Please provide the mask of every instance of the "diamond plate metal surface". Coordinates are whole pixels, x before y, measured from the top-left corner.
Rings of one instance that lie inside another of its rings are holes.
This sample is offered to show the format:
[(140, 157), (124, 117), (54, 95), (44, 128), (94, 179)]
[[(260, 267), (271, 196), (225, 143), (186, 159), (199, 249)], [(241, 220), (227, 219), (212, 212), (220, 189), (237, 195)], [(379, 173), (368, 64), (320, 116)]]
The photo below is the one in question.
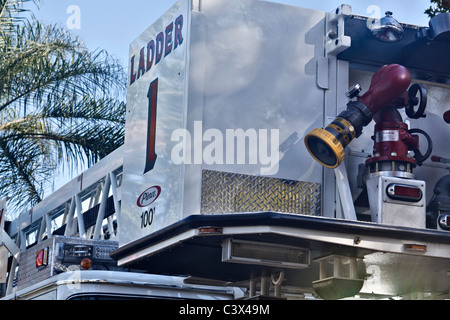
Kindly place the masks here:
[(320, 215), (320, 201), (321, 189), (320, 184), (315, 183), (241, 174), (208, 170), (202, 170), (202, 187), (201, 210), (201, 214), (230, 213), (255, 212), (268, 211), (312, 215)]

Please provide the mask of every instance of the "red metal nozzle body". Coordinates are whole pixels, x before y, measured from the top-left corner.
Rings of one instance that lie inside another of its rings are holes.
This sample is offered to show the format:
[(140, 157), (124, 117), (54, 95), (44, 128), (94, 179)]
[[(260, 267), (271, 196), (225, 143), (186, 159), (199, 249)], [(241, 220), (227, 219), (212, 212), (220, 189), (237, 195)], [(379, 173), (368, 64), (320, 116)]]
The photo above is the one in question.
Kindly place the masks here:
[(375, 164), (383, 162), (387, 162), (410, 163), (411, 166), (416, 167), (416, 160), (408, 156), (408, 151), (418, 149), (418, 137), (409, 134), (407, 125), (403, 121), (401, 116), (397, 109), (393, 104), (400, 99), (406, 96), (407, 91), (411, 83), (411, 75), (409, 70), (401, 65), (392, 64), (383, 67), (376, 72), (372, 78), (370, 88), (359, 100), (369, 108), (373, 115), (373, 119), (376, 123), (374, 136), (372, 138), (374, 141), (374, 157), (369, 158), (366, 162), (366, 165), (376, 168)]
[(369, 108), (374, 115), (383, 108), (391, 104), (402, 96), (408, 89), (411, 83), (411, 74), (409, 70), (403, 66), (396, 64), (392, 64), (381, 67), (372, 77), (370, 88), (364, 95), (359, 98), (359, 101)]

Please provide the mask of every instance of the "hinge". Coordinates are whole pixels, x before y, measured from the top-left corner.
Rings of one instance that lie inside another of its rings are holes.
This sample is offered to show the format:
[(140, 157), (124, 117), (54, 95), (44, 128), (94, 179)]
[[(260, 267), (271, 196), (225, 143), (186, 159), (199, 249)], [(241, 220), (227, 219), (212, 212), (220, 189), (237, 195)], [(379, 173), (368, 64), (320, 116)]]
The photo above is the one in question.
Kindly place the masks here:
[(345, 26), (345, 16), (350, 15), (352, 10), (351, 6), (343, 4), (334, 10), (326, 14), (326, 45), (325, 43), (326, 56), (331, 55), (337, 55), (351, 46), (351, 37), (345, 35), (344, 24)]

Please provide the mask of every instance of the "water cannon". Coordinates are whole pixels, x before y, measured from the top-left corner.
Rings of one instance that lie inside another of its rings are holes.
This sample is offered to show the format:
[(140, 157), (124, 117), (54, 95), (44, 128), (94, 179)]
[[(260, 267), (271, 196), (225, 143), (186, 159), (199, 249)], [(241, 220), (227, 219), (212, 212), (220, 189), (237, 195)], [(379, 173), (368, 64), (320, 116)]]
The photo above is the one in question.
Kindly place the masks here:
[[(345, 157), (345, 148), (351, 141), (361, 135), (364, 127), (368, 125), (373, 119), (376, 123), (374, 138), (374, 156), (365, 163), (377, 171), (383, 169), (378, 165), (394, 162), (398, 165), (406, 165), (409, 169), (419, 165), (431, 154), (431, 140), (427, 134), (419, 129), (408, 130), (408, 126), (403, 121), (397, 109), (404, 107), (408, 116), (415, 119), (425, 117), (424, 113), (427, 99), (425, 86), (417, 84), (411, 85), (411, 73), (406, 67), (396, 64), (390, 64), (382, 67), (373, 75), (369, 89), (364, 95), (359, 96), (361, 89), (359, 85), (353, 86), (347, 94), (350, 99), (358, 98), (349, 102), (346, 109), (331, 123), (325, 128), (316, 128), (305, 136), (305, 145), (314, 159), (324, 166), (333, 169), (338, 167), (343, 161)], [(428, 141), (429, 146), (427, 152), (423, 155), (419, 150), (419, 137), (413, 133), (423, 134)], [(414, 151), (414, 157), (409, 156), (408, 151)], [(398, 169), (393, 167), (393, 171)]]

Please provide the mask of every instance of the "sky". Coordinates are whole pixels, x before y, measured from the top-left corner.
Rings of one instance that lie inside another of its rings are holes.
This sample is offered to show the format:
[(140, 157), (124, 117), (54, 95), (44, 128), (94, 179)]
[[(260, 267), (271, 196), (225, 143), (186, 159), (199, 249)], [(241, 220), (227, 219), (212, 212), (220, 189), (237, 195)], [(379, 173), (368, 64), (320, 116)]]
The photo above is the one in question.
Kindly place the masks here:
[[(82, 40), (91, 50), (104, 49), (119, 59), (124, 67), (128, 68), (128, 56), (129, 44), (134, 40), (176, 2), (176, 0), (129, 0), (125, 1), (97, 0), (41, 0), (38, 11), (34, 6), (31, 6), (36, 16), (43, 22), (51, 24), (58, 24), (69, 29)], [(384, 12), (391, 11), (399, 22), (422, 26), (428, 26), (428, 17), (423, 13), (430, 5), (430, 0), (325, 0), (271, 0), (273, 2), (314, 9), (328, 12), (343, 4), (349, 4), (352, 8), (352, 12), (359, 15), (372, 16), (378, 11), (384, 16)]]

